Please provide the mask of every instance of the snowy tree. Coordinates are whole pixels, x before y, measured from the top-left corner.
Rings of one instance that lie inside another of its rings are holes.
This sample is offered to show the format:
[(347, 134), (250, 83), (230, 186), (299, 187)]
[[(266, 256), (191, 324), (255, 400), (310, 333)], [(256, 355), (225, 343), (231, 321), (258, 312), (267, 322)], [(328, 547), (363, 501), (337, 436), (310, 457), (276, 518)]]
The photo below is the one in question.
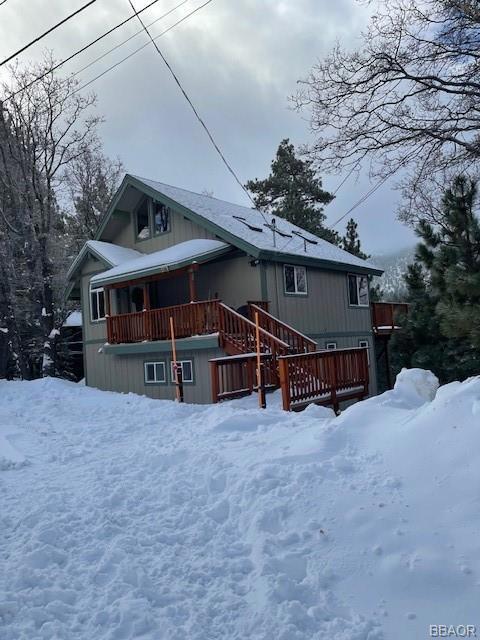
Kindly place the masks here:
[[(59, 77), (52, 72), (53, 60), (48, 55), (41, 64), (9, 67), (9, 76), (0, 89), (0, 276), (2, 284), (0, 291), (0, 325), (8, 330), (12, 353), (17, 363), (18, 373), (25, 378), (34, 377), (39, 374), (39, 366), (45, 376), (55, 373), (55, 344), (58, 326), (64, 312), (63, 307), (64, 276), (68, 264), (70, 239), (63, 211), (72, 195), (72, 176), (79, 174), (83, 158), (89, 158), (83, 165), (94, 164), (102, 154), (96, 131), (100, 118), (92, 114), (91, 109), (95, 103), (95, 96), (80, 94), (76, 79)], [(96, 205), (105, 200), (97, 177), (97, 195), (85, 188), (83, 195), (83, 210), (95, 210)], [(89, 237), (90, 229), (83, 231), (84, 218), (76, 227), (75, 234)], [(105, 193), (110, 187), (107, 170), (106, 179)]]

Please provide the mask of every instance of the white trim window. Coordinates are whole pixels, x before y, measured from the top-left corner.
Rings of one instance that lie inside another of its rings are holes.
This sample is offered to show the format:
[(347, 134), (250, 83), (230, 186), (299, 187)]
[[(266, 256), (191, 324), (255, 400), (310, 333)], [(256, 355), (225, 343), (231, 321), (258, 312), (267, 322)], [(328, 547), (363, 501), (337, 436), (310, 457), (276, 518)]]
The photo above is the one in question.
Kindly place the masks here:
[[(182, 376), (182, 382), (193, 383), (193, 364), (192, 360), (177, 360), (177, 366), (179, 366), (181, 370)], [(175, 382), (174, 361), (171, 361), (171, 379), (174, 384)]]
[(360, 275), (348, 274), (348, 286), (349, 304), (352, 306), (369, 306), (368, 276), (364, 275)]
[(370, 364), (370, 346), (368, 340), (359, 340), (358, 345), (359, 347), (368, 349), (367, 350), (367, 362), (369, 366)]
[(98, 288), (90, 287), (90, 316), (92, 322), (96, 322), (101, 321), (105, 319), (105, 299), (104, 288)]
[(157, 361), (153, 362), (144, 362), (144, 379), (146, 384), (166, 383), (166, 369), (164, 361)]
[(329, 350), (336, 350), (337, 348), (337, 342), (331, 341), (333, 342), (327, 342), (326, 345), (326, 349)]
[(306, 267), (294, 265), (286, 265), (283, 266), (284, 272), (284, 291), (286, 294), (301, 295), (307, 295), (307, 278)]

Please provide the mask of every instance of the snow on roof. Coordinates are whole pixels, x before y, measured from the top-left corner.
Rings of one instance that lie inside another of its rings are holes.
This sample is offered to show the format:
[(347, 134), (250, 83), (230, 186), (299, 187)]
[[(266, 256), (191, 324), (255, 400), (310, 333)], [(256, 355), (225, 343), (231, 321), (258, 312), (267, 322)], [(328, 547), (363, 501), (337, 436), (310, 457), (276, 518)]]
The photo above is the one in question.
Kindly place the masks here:
[(67, 317), (64, 322), (62, 326), (65, 327), (81, 327), (82, 325), (82, 315), (81, 311), (77, 310), (76, 311), (72, 311)]
[[(273, 233), (271, 229), (267, 227), (262, 214), (258, 210), (235, 204), (209, 196), (196, 193), (155, 181), (136, 176), (132, 177), (176, 202), (235, 236), (247, 242), (260, 250), (270, 251), (328, 261), (343, 264), (362, 267), (382, 272), (380, 268), (369, 262), (359, 258), (281, 218), (276, 219), (277, 232), (274, 245)], [(267, 224), (271, 222), (271, 215), (266, 215)]]
[(107, 242), (96, 240), (88, 240), (84, 245), (67, 272), (67, 280), (70, 280), (89, 252), (94, 254), (98, 258), (104, 262), (107, 266), (114, 267), (126, 261), (135, 259), (143, 255), (142, 253), (135, 250), (117, 245)]
[(140, 257), (144, 254), (133, 249), (98, 240), (90, 240), (86, 242), (86, 246), (91, 249), (100, 256), (107, 262), (113, 266), (116, 266), (127, 261)]
[(189, 263), (209, 254), (231, 250), (231, 245), (218, 240), (206, 239), (192, 239), (149, 254), (141, 254), (139, 258), (127, 261), (106, 271), (92, 277), (91, 283), (96, 284), (105, 282), (126, 280), (130, 278), (157, 272), (162, 269), (168, 270), (183, 263)]

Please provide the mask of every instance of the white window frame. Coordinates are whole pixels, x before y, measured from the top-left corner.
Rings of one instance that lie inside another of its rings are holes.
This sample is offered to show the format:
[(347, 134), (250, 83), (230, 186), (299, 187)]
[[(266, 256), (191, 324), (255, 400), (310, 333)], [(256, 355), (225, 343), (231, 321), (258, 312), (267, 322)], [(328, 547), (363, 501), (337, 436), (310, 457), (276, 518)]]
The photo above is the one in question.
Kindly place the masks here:
[(358, 346), (361, 348), (366, 348), (367, 350), (367, 362), (369, 366), (370, 364), (370, 346), (369, 341), (364, 339), (365, 340), (359, 340), (358, 342)]
[[(145, 384), (159, 384), (163, 383), (164, 385), (167, 381), (166, 376), (166, 365), (165, 361), (148, 361), (144, 363), (144, 378)], [(154, 380), (148, 380), (147, 371), (147, 367), (153, 365), (154, 369)], [(157, 378), (157, 366), (160, 365), (163, 371), (163, 379)]]
[[(90, 310), (90, 318), (92, 323), (100, 322), (105, 320), (106, 316), (106, 306), (105, 291), (103, 287), (96, 287), (91, 285), (90, 288), (89, 302)], [(103, 301), (104, 315), (101, 317), (100, 313), (99, 294), (103, 294)], [(94, 312), (93, 295), (91, 294), (95, 294), (95, 306), (98, 317), (94, 319)]]
[[(285, 295), (289, 295), (308, 296), (307, 268), (305, 266), (299, 265), (284, 264), (283, 267), (284, 287), (284, 291)], [(286, 270), (287, 266), (289, 268), (293, 268), (294, 272), (294, 283), (295, 291), (287, 291)], [(297, 272), (302, 269), (304, 273), (305, 291), (298, 291), (298, 283)]]
[(326, 349), (329, 350), (335, 350), (338, 348), (337, 343), (336, 341), (332, 341), (330, 342), (326, 342)]
[[(177, 365), (180, 365), (182, 372), (182, 382), (187, 383), (193, 383), (194, 379), (193, 360), (190, 359), (186, 360), (176, 360)], [(185, 379), (183, 373), (184, 375), (184, 363), (190, 363), (191, 379)], [(170, 364), (171, 379), (172, 383), (175, 383), (175, 378), (174, 365), (174, 361), (171, 361)]]
[[(349, 273), (347, 276), (347, 290), (348, 300), (349, 306), (358, 307), (369, 307), (370, 303), (369, 299), (369, 295), (368, 276), (361, 274), (356, 274)], [(367, 303), (360, 303), (360, 279), (364, 277), (367, 281)], [(351, 302), (350, 297), (350, 277), (354, 277), (356, 281), (357, 303)]]

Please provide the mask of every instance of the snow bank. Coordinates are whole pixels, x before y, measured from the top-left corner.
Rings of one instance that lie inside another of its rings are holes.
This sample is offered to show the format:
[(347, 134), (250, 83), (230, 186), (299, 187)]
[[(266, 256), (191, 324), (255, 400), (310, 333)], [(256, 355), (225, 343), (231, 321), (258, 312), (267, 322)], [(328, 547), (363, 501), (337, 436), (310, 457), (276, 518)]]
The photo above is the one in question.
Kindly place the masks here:
[(480, 571), (478, 532), (480, 528), (480, 377), (439, 388), (431, 373), (414, 370), (402, 372), (393, 391), (354, 405), (336, 419), (329, 409), (313, 407), (295, 415), (281, 411), (278, 393), (268, 397), (268, 410), (259, 410), (254, 397), (218, 405), (195, 406), (104, 392), (56, 380), (0, 383), (0, 422), (16, 428), (15, 445), (32, 464), (0, 473), (3, 501), (0, 513), (0, 622), (2, 640), (29, 640), (33, 638), (210, 640), (214, 638), (242, 640), (394, 640), (428, 638), (429, 624), (477, 624)]

